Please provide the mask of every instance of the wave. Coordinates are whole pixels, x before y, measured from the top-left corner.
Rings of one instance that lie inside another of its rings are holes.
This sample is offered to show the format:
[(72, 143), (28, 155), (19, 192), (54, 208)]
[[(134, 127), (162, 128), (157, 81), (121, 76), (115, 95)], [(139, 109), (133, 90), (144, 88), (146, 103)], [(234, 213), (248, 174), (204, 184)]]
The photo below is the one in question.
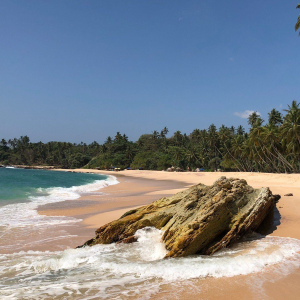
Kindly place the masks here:
[[(282, 272), (289, 273), (300, 265), (299, 259), (300, 241), (295, 239), (275, 237), (268, 237), (256, 239), (251, 238), (228, 249), (223, 250), (212, 256), (193, 256), (185, 258), (178, 258), (162, 259), (167, 252), (161, 240), (162, 232), (157, 229), (148, 227), (137, 231), (136, 236), (139, 242), (131, 244), (122, 244), (100, 245), (78, 249), (69, 249), (64, 251), (50, 252), (31, 251), (5, 255), (0, 255), (0, 286), (4, 288), (0, 292), (3, 300), (7, 294), (17, 298), (20, 294), (27, 300), (26, 296), (36, 299), (62, 298), (67, 299), (94, 299), (98, 297), (102, 299), (125, 299), (135, 296), (144, 299), (150, 297), (160, 289), (164, 284), (180, 285), (191, 279), (203, 279), (207, 277), (217, 278), (251, 274), (269, 270), (274, 266)], [(200, 285), (205, 282), (201, 281)]]
[(37, 193), (45, 195), (29, 196), (29, 202), (23, 203), (10, 204), (2, 207), (0, 207), (0, 227), (8, 228), (17, 227), (53, 225), (63, 224), (82, 221), (71, 217), (57, 216), (50, 216), (38, 215), (37, 208), (41, 205), (63, 201), (78, 199), (84, 193), (98, 190), (109, 185), (113, 185), (118, 183), (117, 178), (113, 176), (109, 176), (104, 180), (97, 180), (89, 184), (67, 188), (58, 187), (42, 189), (42, 188), (37, 189)]

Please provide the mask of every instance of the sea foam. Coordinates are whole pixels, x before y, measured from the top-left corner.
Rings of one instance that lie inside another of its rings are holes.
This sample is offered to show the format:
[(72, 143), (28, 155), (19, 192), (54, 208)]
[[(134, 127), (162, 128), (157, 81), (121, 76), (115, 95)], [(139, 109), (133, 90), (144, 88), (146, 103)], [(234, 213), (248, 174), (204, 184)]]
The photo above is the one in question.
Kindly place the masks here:
[[(114, 176), (109, 176), (104, 180), (97, 180), (89, 184), (67, 188), (58, 187), (42, 189), (37, 189), (36, 196), (30, 196), (28, 202), (11, 204), (0, 207), (0, 252), (6, 252), (19, 251), (23, 249), (32, 249), (50, 243), (53, 245), (53, 241), (64, 240), (68, 244), (71, 239), (77, 236), (68, 232), (67, 226), (74, 225), (82, 220), (73, 217), (59, 216), (49, 216), (41, 215), (37, 212), (37, 208), (41, 205), (63, 201), (69, 201), (77, 199), (82, 195), (98, 190), (106, 186), (119, 183)], [(56, 243), (56, 249), (60, 249), (60, 243)]]
[(300, 240), (288, 238), (256, 236), (237, 244), (233, 247), (219, 252), (212, 256), (203, 256), (197, 255), (184, 258), (175, 258), (163, 259), (167, 252), (161, 240), (162, 232), (158, 229), (147, 227), (136, 232), (138, 243), (126, 244), (96, 245), (92, 247), (53, 252), (45, 252), (33, 251), (10, 254), (0, 256), (0, 291), (1, 299), (10, 299), (8, 295), (17, 298), (21, 295), (23, 299), (97, 299), (125, 299), (133, 297), (145, 299), (158, 291), (165, 284), (180, 285), (192, 279), (204, 279), (208, 277), (221, 278), (254, 273), (267, 272), (273, 266), (280, 267), (289, 272), (300, 265)]
[(77, 222), (81, 220), (69, 217), (45, 216), (37, 214), (37, 208), (41, 205), (63, 201), (77, 199), (84, 193), (98, 190), (109, 185), (113, 185), (118, 183), (117, 178), (113, 176), (109, 176), (104, 180), (97, 180), (92, 183), (80, 186), (74, 186), (69, 188), (55, 187), (56, 188), (36, 189), (39, 193), (45, 195), (37, 196), (30, 196), (29, 198), (30, 202), (10, 204), (2, 207), (0, 207), (0, 227), (17, 227), (53, 225), (63, 224), (73, 222)]

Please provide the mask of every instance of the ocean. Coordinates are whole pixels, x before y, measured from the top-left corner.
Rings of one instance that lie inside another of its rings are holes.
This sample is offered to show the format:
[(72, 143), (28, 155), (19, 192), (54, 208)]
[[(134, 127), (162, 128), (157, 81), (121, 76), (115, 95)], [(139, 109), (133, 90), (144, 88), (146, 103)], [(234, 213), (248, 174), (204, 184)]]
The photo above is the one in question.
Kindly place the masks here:
[[(299, 266), (300, 241), (296, 239), (251, 235), (233, 247), (220, 251), (212, 256), (195, 255), (190, 257), (163, 259), (167, 252), (161, 240), (162, 231), (151, 227), (147, 227), (136, 232), (138, 243), (102, 245), (77, 249), (65, 247), (59, 251), (35, 250), (35, 246), (41, 244), (47, 245), (49, 239), (59, 245), (61, 241), (72, 237), (68, 235), (64, 227), (73, 226), (80, 220), (74, 218), (61, 216), (52, 217), (39, 215), (36, 210), (39, 205), (61, 201), (71, 201), (107, 185), (118, 183), (115, 177), (102, 175), (36, 170), (0, 169), (0, 299), (148, 299), (165, 289), (194, 289), (198, 292), (205, 288), (206, 278), (226, 278), (240, 275), (259, 274), (263, 272), (281, 272), (287, 274)], [(164, 299), (176, 299), (174, 295), (167, 294)], [(24, 244), (28, 249), (28, 242), (33, 250), (24, 250)]]
[(45, 202), (45, 196), (52, 196), (53, 201), (55, 192), (62, 192), (64, 188), (66, 193), (77, 192), (93, 189), (93, 184), (97, 184), (106, 180), (108, 177), (104, 175), (80, 173), (53, 171), (29, 169), (19, 169), (11, 167), (0, 168), (0, 206), (15, 203), (29, 202), (40, 197), (44, 197)]
[(98, 190), (104, 186), (117, 183), (116, 178), (103, 175), (53, 171), (41, 170), (34, 170), (7, 168), (0, 168), (0, 232), (4, 230), (5, 232), (15, 228), (41, 228), (44, 226), (58, 225), (81, 221), (75, 218), (59, 217), (51, 217), (39, 215), (36, 210), (40, 205), (62, 201), (73, 200), (77, 199), (83, 194)]

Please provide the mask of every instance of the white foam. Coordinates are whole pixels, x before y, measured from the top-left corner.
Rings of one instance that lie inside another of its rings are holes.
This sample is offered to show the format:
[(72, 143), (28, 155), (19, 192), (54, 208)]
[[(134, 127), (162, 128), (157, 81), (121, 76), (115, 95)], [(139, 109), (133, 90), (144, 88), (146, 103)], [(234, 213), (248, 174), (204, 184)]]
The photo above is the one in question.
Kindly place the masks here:
[(66, 299), (94, 299), (98, 298), (105, 299), (126, 298), (130, 296), (142, 296), (143, 299), (158, 291), (163, 284), (179, 284), (191, 279), (210, 277), (229, 277), (261, 272), (269, 270), (272, 266), (281, 267), (287, 274), (300, 265), (300, 241), (295, 239), (275, 237), (268, 237), (243, 242), (230, 249), (226, 249), (212, 256), (195, 256), (183, 258), (162, 259), (167, 252), (161, 240), (162, 232), (154, 228), (143, 228), (136, 233), (139, 242), (131, 244), (122, 244), (100, 245), (78, 249), (70, 249), (60, 252), (44, 252), (34, 251), (3, 255), (0, 255), (0, 291), (1, 299), (12, 295), (17, 299), (21, 294), (24, 299), (43, 299), (59, 297)]
[(167, 251), (163, 242), (162, 241), (162, 236), (163, 232), (152, 227), (146, 227), (144, 228), (139, 230), (135, 233), (135, 237), (137, 238), (139, 243), (136, 245), (137, 249), (140, 253), (140, 257), (142, 260), (149, 261), (153, 261), (161, 259), (165, 257), (168, 251)]
[(0, 207), (0, 226), (9, 229), (13, 227), (42, 226), (46, 226), (63, 224), (81, 221), (75, 218), (60, 216), (45, 216), (37, 214), (37, 208), (41, 205), (63, 201), (78, 199), (82, 193), (95, 191), (109, 185), (113, 185), (118, 183), (116, 177), (112, 176), (108, 176), (108, 178), (104, 180), (97, 180), (90, 184), (79, 186), (75, 186), (68, 188), (62, 188), (60, 187), (44, 189), (37, 189), (41, 192), (45, 193), (45, 196), (30, 197), (30, 202), (12, 204)]

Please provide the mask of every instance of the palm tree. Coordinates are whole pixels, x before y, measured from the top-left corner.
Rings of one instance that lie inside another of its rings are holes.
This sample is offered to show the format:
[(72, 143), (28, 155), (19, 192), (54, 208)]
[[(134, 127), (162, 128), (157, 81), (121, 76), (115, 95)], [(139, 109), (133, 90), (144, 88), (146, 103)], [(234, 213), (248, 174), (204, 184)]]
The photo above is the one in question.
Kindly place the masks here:
[(280, 145), (280, 140), (279, 131), (278, 127), (271, 123), (262, 128), (264, 129), (263, 130), (261, 134), (263, 147), (266, 151), (265, 152), (270, 156), (266, 155), (267, 158), (271, 163), (274, 169), (278, 172), (281, 172), (278, 168), (278, 162), (282, 163), (285, 169), (285, 162), (283, 157), (279, 155), (278, 148), (279, 143)]
[(177, 131), (175, 132), (173, 137), (177, 146), (179, 146), (181, 144), (183, 136), (182, 137), (181, 131)]
[(111, 144), (112, 142), (112, 138), (109, 136), (108, 136), (105, 142), (105, 144)]
[(291, 111), (294, 111), (299, 112), (300, 110), (299, 106), (300, 104), (299, 102), (298, 104), (296, 100), (293, 100), (292, 103), (291, 107), (290, 105), (288, 105), (288, 109), (283, 109), (283, 111), (287, 112), (288, 115)]
[(134, 153), (132, 145), (129, 144), (126, 149), (126, 156), (130, 161), (131, 162), (132, 160), (132, 156), (133, 158)]
[(169, 131), (167, 127), (164, 127), (161, 131), (160, 136), (161, 138), (165, 138)]
[(237, 134), (240, 135), (244, 135), (245, 131), (245, 130), (242, 125), (239, 125), (237, 129)]
[(253, 112), (250, 116), (249, 114), (248, 120), (248, 124), (252, 127), (254, 127), (256, 124), (258, 120), (261, 124), (264, 122), (261, 118), (259, 113), (255, 112)]
[(232, 153), (233, 154), (229, 153), (234, 160), (235, 160), (236, 166), (240, 169), (239, 165), (240, 166), (246, 171), (245, 166), (241, 160), (242, 155), (245, 150), (243, 144), (244, 140), (243, 136), (239, 135), (236, 135), (233, 139), (231, 149)]
[(185, 156), (185, 152), (184, 151), (181, 147), (175, 146), (170, 146), (168, 149), (168, 151), (172, 156), (174, 160), (174, 162), (173, 160), (174, 165), (179, 166), (181, 160), (183, 160)]
[(291, 163), (293, 166), (293, 168), (299, 168), (299, 164), (300, 160), (299, 158), (300, 150), (300, 109), (299, 107), (300, 103), (298, 103), (294, 100), (288, 110), (283, 110), (288, 112), (284, 118), (284, 122), (280, 129), (281, 133), (282, 141), (283, 145), (285, 148)]
[(275, 109), (272, 109), (270, 113), (268, 113), (269, 118), (268, 122), (269, 120), (269, 125), (273, 125), (278, 126), (282, 125), (283, 122), (282, 115), (280, 112)]
[[(295, 25), (295, 31), (297, 32), (300, 28), (300, 13), (297, 20), (297, 21)], [(296, 8), (299, 8), (300, 10), (300, 4), (298, 4)], [(300, 31), (299, 34), (300, 36)]]
[(152, 133), (152, 138), (153, 140), (157, 140), (160, 136), (158, 131), (154, 130)]
[(299, 144), (300, 142), (300, 109), (299, 107), (300, 103), (297, 103), (294, 99), (291, 106), (288, 105), (289, 109), (285, 110), (287, 114), (284, 118), (284, 122), (281, 128), (282, 135), (283, 141), (285, 141), (288, 143), (292, 141), (292, 140), (295, 141), (294, 136), (298, 142)]
[(190, 165), (194, 158), (195, 157), (193, 152), (190, 150), (186, 150), (185, 155), (186, 158), (189, 164)]

